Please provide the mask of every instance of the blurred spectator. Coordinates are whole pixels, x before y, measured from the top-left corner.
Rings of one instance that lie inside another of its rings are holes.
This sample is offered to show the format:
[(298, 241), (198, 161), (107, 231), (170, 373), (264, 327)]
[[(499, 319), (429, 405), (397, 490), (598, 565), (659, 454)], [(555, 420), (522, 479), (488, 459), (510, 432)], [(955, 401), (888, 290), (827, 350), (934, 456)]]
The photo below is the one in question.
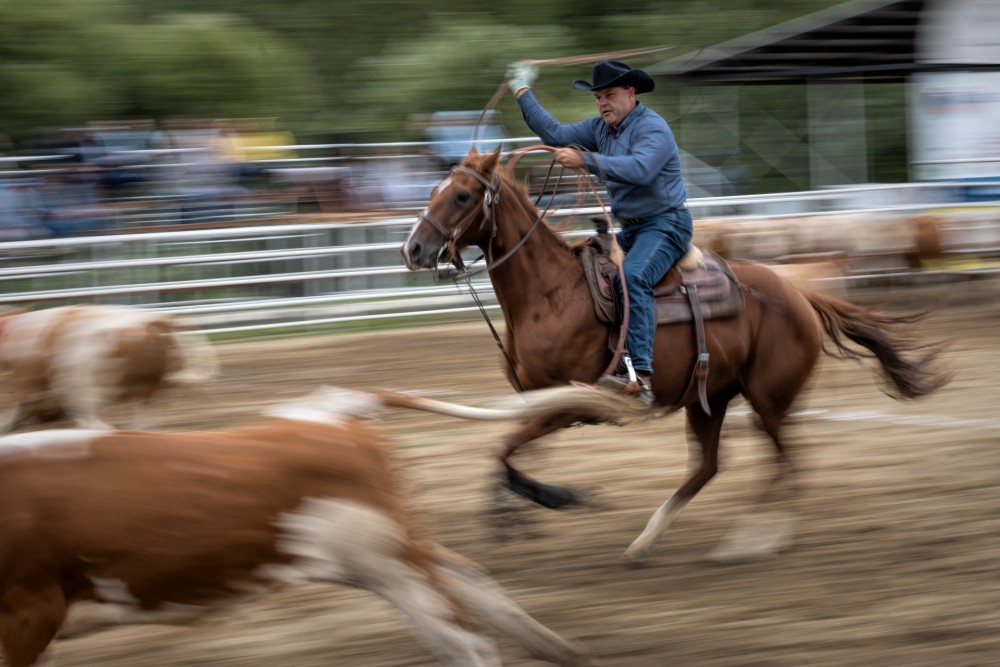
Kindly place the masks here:
[(55, 233), (45, 224), (43, 211), (38, 193), (38, 180), (31, 177), (30, 172), (19, 173), (11, 172), (0, 173), (0, 242), (42, 239), (52, 237)]
[(222, 156), (230, 162), (240, 185), (248, 188), (266, 184), (266, 176), (268, 169), (297, 158), (294, 150), (295, 138), (291, 132), (277, 129), (275, 119), (246, 119), (234, 121), (222, 121), (218, 123), (222, 131), (220, 138), (219, 149)]
[(246, 190), (237, 183), (237, 175), (224, 151), (224, 131), (211, 122), (176, 121), (157, 134), (152, 146), (162, 151), (156, 161), (157, 180), (153, 184), (154, 194), (172, 199), (174, 204), (180, 204), (181, 222), (194, 222), (219, 219), (231, 213)]
[(149, 140), (152, 135), (152, 123), (135, 121), (117, 123), (112, 121), (96, 121), (83, 128), (47, 128), (36, 130), (26, 141), (28, 151), (94, 166), (99, 177), (99, 184), (109, 197), (124, 197), (132, 194), (131, 186), (142, 184), (145, 178), (143, 169), (148, 159)]
[(101, 194), (101, 168), (94, 165), (84, 163), (79, 158), (57, 168), (46, 170), (42, 177), (37, 194), (39, 201), (38, 206), (44, 223), (57, 237), (70, 236), (110, 230), (115, 228), (115, 211), (107, 206)]

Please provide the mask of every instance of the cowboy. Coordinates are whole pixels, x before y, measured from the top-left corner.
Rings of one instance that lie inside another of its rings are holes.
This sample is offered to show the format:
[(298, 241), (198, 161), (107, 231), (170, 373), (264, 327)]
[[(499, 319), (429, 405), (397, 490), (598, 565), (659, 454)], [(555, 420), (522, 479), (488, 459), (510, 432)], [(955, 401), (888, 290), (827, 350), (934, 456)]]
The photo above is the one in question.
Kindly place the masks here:
[(651, 383), (653, 346), (656, 328), (653, 288), (686, 251), (692, 238), (692, 224), (676, 141), (666, 120), (636, 100), (636, 95), (654, 90), (654, 81), (649, 75), (622, 62), (606, 60), (593, 65), (592, 83), (578, 79), (572, 84), (575, 89), (593, 91), (599, 115), (575, 124), (563, 125), (541, 106), (530, 89), (537, 76), (537, 69), (528, 63), (515, 63), (508, 71), (508, 81), (527, 124), (545, 143), (557, 148), (553, 158), (567, 169), (584, 169), (605, 181), (611, 204), (611, 211), (620, 224), (617, 240), (626, 254), (622, 267), (629, 299), (626, 364), (631, 363), (637, 377), (634, 383), (627, 370), (599, 378), (598, 384), (632, 394), (648, 405), (655, 401)]

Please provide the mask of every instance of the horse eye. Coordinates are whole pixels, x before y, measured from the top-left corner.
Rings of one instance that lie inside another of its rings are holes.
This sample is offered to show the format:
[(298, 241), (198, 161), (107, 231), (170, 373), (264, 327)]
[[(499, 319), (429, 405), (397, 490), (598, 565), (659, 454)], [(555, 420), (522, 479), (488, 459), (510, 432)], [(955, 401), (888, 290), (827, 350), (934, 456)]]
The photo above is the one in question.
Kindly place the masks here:
[(458, 204), (464, 205), (469, 201), (471, 196), (469, 192), (463, 191), (456, 194), (455, 199)]

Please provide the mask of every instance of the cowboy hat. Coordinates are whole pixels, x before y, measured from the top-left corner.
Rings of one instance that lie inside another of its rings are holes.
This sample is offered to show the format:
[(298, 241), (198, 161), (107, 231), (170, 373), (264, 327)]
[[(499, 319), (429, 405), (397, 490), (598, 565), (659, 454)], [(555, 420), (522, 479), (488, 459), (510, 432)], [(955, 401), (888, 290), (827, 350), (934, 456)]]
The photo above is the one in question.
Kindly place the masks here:
[(607, 60), (594, 63), (592, 76), (594, 84), (581, 80), (575, 80), (572, 85), (575, 89), (592, 91), (612, 87), (632, 87), (636, 88), (636, 94), (650, 92), (654, 89), (654, 81), (648, 74), (641, 70), (631, 68), (623, 62)]

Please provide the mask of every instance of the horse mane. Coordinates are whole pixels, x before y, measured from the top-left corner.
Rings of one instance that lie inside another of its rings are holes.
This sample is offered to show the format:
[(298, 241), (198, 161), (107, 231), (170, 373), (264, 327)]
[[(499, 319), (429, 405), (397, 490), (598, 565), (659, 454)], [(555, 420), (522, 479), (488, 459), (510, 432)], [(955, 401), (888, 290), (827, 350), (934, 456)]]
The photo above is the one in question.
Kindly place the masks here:
[[(536, 216), (539, 212), (533, 201), (526, 181), (515, 178), (512, 173), (500, 162), (498, 153), (479, 153), (474, 147), (462, 162), (461, 165), (475, 171), (485, 178), (489, 178), (492, 173), (497, 173), (505, 185), (523, 197), (523, 204)], [(577, 255), (583, 246), (587, 244), (588, 238), (572, 242), (555, 233), (553, 235)], [(553, 228), (547, 219), (545, 227)]]
[(507, 170), (505, 166), (498, 161), (493, 167), (489, 163), (493, 158), (493, 153), (479, 153), (474, 147), (463, 161), (462, 165), (474, 170), (485, 177), (489, 176), (491, 172), (497, 172), (505, 184), (514, 189), (530, 201), (530, 195), (526, 182), (514, 178), (513, 174)]

